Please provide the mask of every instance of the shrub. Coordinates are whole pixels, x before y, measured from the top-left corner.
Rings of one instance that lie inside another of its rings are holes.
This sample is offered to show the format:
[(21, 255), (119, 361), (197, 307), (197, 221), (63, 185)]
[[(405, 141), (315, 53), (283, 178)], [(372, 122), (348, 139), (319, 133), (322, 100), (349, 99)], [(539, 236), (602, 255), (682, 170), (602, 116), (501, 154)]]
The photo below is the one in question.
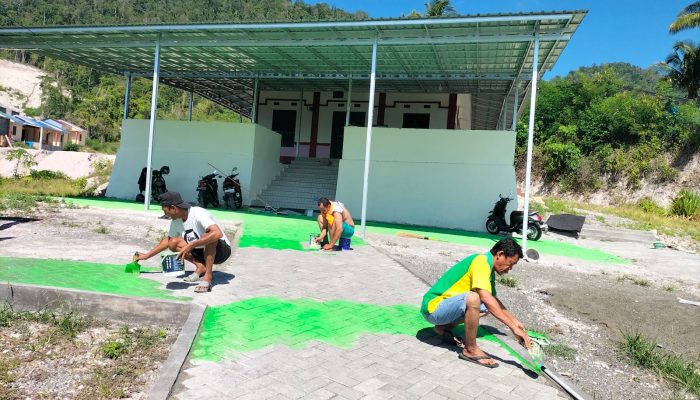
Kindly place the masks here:
[(644, 212), (656, 215), (665, 215), (666, 212), (664, 208), (660, 206), (656, 203), (649, 197), (644, 196), (636, 202), (636, 206)]
[(58, 171), (44, 170), (30, 170), (30, 177), (33, 179), (45, 180), (48, 179), (64, 179), (68, 180), (70, 179), (67, 175), (62, 172)]
[(569, 143), (546, 143), (544, 149), (543, 156), (545, 165), (544, 166), (544, 171), (546, 176), (553, 179), (563, 175), (575, 172), (579, 165), (581, 158), (581, 152), (575, 144)]
[(81, 150), (81, 146), (79, 144), (75, 143), (70, 143), (65, 145), (63, 150), (66, 151), (70, 151), (77, 152)]
[(691, 217), (700, 215), (700, 196), (696, 193), (687, 189), (683, 189), (677, 194), (672, 203), (670, 210), (671, 214), (686, 217)]

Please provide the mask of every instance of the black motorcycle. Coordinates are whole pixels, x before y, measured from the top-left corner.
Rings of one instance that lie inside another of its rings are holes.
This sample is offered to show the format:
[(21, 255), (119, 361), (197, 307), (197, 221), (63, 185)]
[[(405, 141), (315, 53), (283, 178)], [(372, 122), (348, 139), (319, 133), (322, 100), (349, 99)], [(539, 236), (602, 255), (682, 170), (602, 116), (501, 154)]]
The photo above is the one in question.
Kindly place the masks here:
[(215, 171), (214, 172), (200, 178), (197, 185), (198, 197), (198, 202), (199, 206), (206, 208), (210, 205), (214, 207), (219, 207), (218, 192), (218, 183), (217, 178), (223, 177)]
[(226, 206), (231, 209), (240, 209), (242, 206), (242, 195), (241, 186), (239, 180), (237, 177), (239, 174), (234, 171), (238, 171), (236, 166), (232, 170), (230, 175), (226, 176), (223, 182), (222, 187), (224, 194), (223, 199)]
[[(159, 203), (159, 196), (167, 191), (167, 187), (163, 176), (169, 174), (169, 166), (163, 166), (159, 169), (151, 169), (151, 196), (152, 202)], [(145, 197), (144, 192), (146, 188), (146, 181), (147, 169), (145, 166), (141, 172), (138, 183), (140, 193), (136, 197), (136, 202), (145, 202)]]
[[(522, 234), (523, 218), (524, 211), (512, 211), (510, 214), (510, 223), (505, 219), (505, 215), (508, 202), (514, 200), (507, 197), (502, 197), (499, 193), (499, 199), (495, 204), (493, 210), (489, 212), (489, 215), (486, 221), (486, 230), (492, 234), (497, 234), (500, 232), (506, 232)], [(527, 238), (530, 240), (539, 240), (542, 235), (542, 227), (543, 223), (542, 218), (537, 211), (529, 212)]]

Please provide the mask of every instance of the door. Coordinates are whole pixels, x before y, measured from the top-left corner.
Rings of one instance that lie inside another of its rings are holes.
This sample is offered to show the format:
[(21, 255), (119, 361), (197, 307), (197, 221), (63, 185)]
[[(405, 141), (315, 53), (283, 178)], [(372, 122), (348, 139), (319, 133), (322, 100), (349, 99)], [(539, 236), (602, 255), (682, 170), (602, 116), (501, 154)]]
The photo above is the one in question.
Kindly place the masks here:
[(272, 130), (282, 135), (281, 142), (281, 147), (294, 147), (295, 143), (296, 114), (296, 110), (273, 110), (272, 123)]
[[(346, 113), (341, 111), (333, 112), (331, 139), (330, 158), (335, 159), (341, 159), (343, 146), (345, 121), (346, 119)], [(366, 113), (364, 112), (350, 112), (350, 126), (365, 126)]]

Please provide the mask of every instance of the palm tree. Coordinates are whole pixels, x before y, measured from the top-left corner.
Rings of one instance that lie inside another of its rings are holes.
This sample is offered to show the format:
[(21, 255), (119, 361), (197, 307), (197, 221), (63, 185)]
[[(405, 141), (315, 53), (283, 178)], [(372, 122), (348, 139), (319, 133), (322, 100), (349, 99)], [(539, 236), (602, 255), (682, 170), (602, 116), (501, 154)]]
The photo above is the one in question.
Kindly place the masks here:
[(432, 0), (425, 4), (426, 8), (424, 15), (428, 17), (453, 16), (458, 14), (451, 4), (450, 0)]
[(682, 30), (700, 27), (700, 1), (697, 1), (684, 8), (678, 16), (676, 20), (671, 24), (669, 28), (669, 32), (673, 34), (677, 33)]
[(664, 66), (667, 70), (667, 74), (674, 86), (687, 89), (687, 97), (692, 100), (697, 98), (700, 87), (700, 46), (696, 46), (693, 42), (687, 41), (688, 42), (678, 41), (673, 48), (673, 52), (666, 59)]

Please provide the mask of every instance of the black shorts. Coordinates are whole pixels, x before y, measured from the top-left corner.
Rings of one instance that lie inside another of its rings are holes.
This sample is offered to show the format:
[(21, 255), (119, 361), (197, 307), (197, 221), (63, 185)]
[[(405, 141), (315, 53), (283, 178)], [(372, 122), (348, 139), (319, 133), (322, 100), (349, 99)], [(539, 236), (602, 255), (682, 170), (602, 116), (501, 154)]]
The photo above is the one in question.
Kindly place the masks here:
[[(226, 261), (230, 257), (231, 253), (231, 249), (229, 245), (223, 240), (219, 239), (216, 247), (214, 260), (214, 264), (220, 264)], [(205, 263), (204, 256), (204, 248), (197, 248), (192, 250), (191, 254), (194, 260), (201, 263)]]

